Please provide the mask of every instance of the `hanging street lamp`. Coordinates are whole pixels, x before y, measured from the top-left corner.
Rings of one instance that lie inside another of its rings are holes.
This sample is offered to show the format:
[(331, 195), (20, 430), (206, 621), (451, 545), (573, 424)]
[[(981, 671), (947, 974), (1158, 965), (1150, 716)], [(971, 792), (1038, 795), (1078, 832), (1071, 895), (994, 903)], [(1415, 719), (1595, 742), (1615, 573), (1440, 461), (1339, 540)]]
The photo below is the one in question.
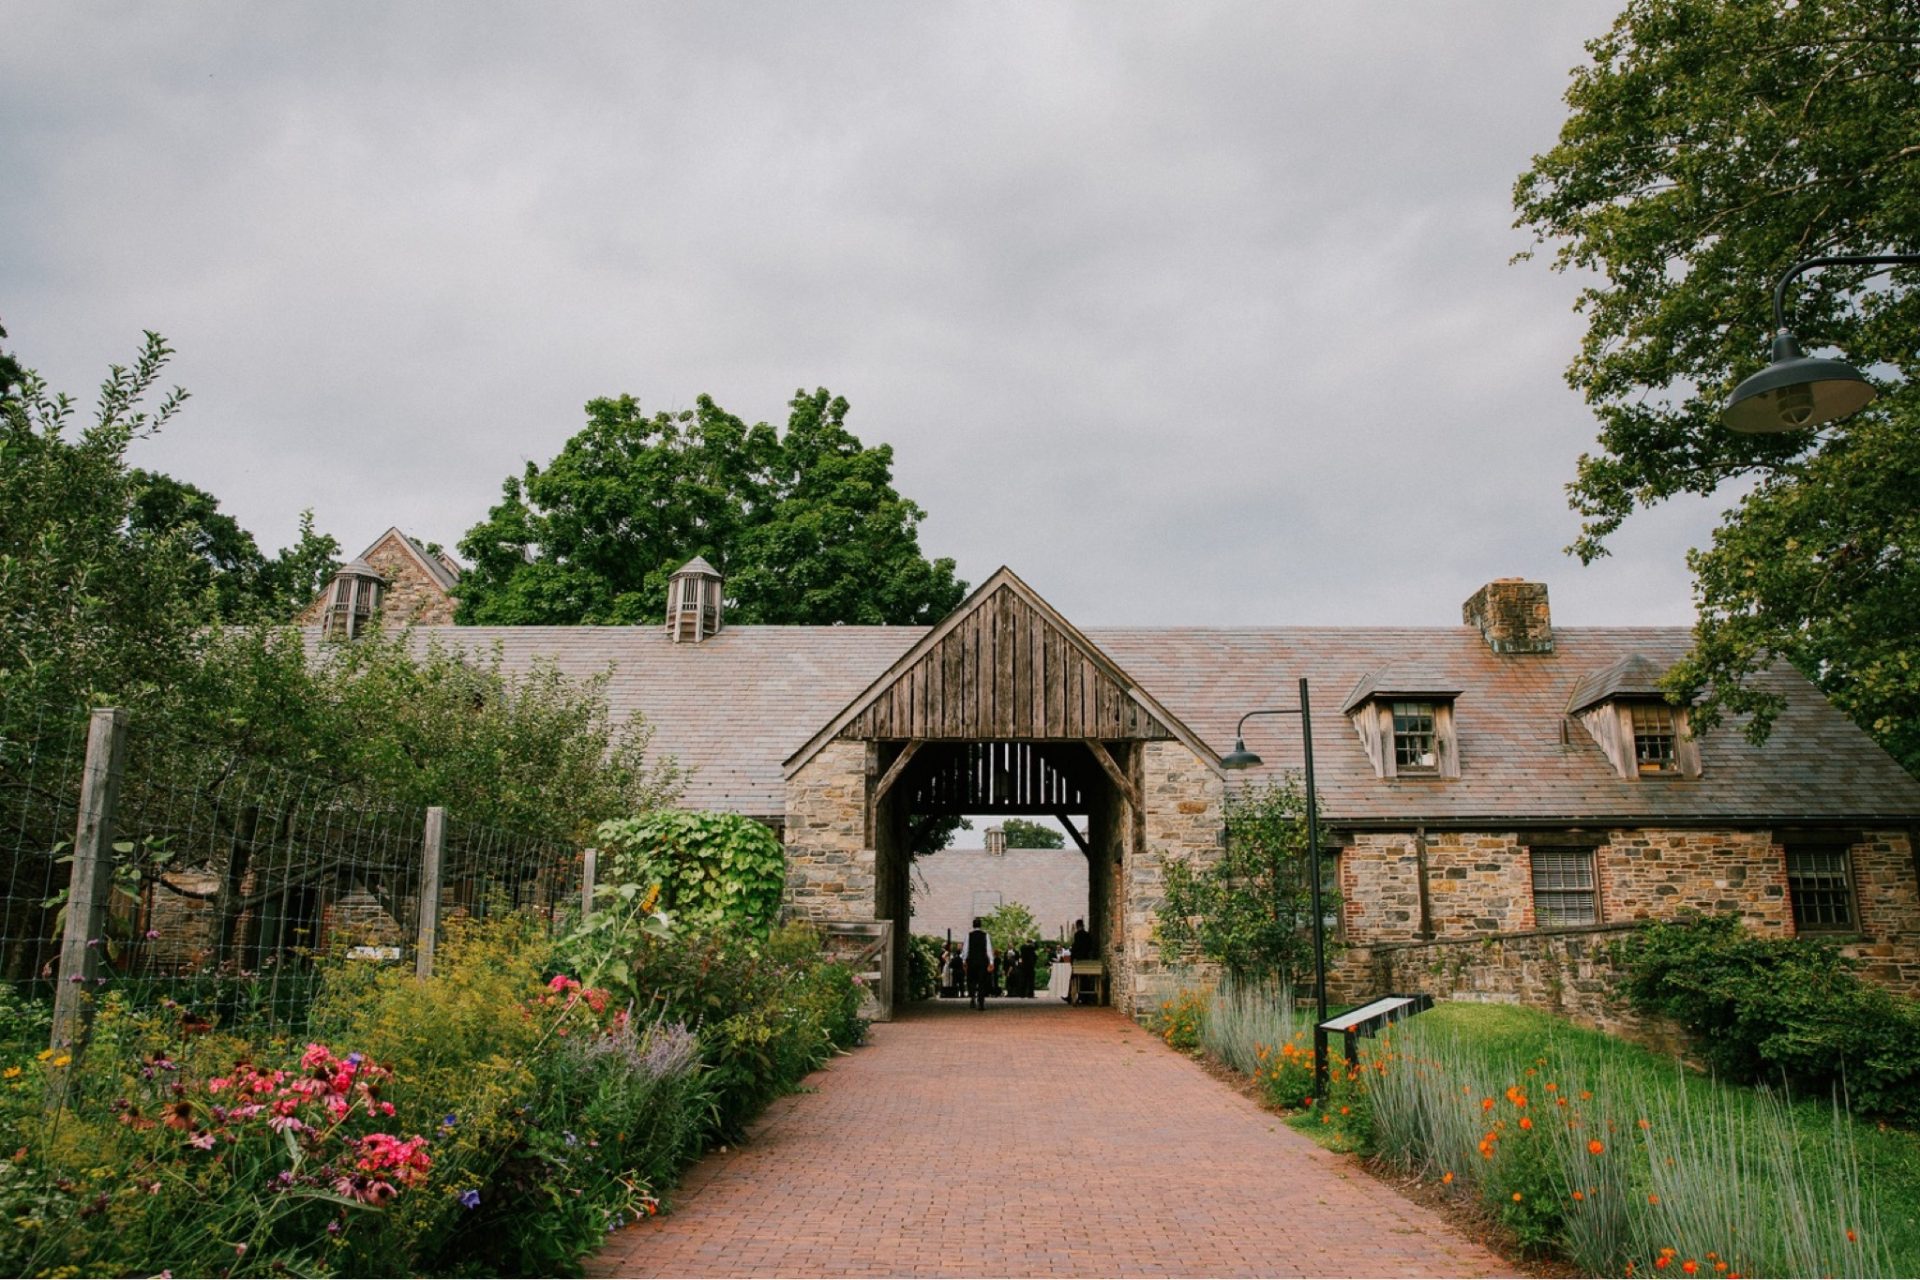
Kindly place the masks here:
[[(1324, 922), (1322, 903), (1320, 850), (1317, 817), (1317, 795), (1314, 777), (1308, 680), (1302, 676), (1298, 682), (1299, 705), (1294, 708), (1263, 709), (1251, 711), (1242, 716), (1237, 726), (1234, 750), (1222, 758), (1223, 769), (1244, 770), (1262, 765), (1262, 758), (1245, 747), (1244, 726), (1247, 720), (1258, 716), (1297, 715), (1301, 721), (1306, 802), (1307, 838), (1309, 849), (1309, 887), (1312, 922), (1316, 1015), (1316, 1027), (1329, 1019), (1326, 985)], [(1327, 1064), (1323, 1037), (1317, 1035), (1314, 1062), (1314, 1097), (1325, 1098), (1327, 1089)]]
[(1894, 266), (1920, 264), (1920, 254), (1891, 255), (1839, 255), (1816, 257), (1794, 264), (1780, 277), (1773, 294), (1774, 333), (1769, 366), (1743, 380), (1735, 389), (1719, 417), (1730, 430), (1751, 434), (1782, 433), (1805, 429), (1852, 415), (1875, 398), (1876, 389), (1857, 368), (1843, 360), (1807, 357), (1785, 323), (1784, 296), (1788, 284), (1807, 270), (1833, 265)]

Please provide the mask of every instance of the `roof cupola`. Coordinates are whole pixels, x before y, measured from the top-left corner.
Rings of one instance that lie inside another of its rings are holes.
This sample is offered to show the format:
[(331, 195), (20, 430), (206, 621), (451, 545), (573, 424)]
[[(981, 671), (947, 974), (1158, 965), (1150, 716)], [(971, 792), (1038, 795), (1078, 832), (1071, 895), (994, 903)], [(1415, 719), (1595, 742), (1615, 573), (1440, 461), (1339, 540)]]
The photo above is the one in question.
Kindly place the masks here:
[(675, 572), (669, 580), (666, 627), (675, 643), (687, 642), (698, 643), (718, 632), (723, 624), (723, 579), (719, 572), (701, 557), (695, 557)]
[(381, 606), (386, 578), (364, 559), (357, 559), (342, 566), (335, 573), (328, 587), (324, 617), (324, 633), (328, 639), (350, 640), (371, 625)]

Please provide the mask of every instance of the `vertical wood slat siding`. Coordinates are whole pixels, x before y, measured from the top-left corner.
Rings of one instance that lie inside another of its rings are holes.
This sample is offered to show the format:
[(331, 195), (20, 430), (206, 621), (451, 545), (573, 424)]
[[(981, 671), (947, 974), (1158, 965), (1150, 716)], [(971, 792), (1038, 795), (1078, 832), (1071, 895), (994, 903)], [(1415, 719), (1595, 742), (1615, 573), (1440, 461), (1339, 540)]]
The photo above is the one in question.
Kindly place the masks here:
[[(1171, 736), (1105, 669), (1023, 597), (1004, 589), (974, 609), (918, 659), (898, 674), (840, 734), (848, 739), (1043, 740), (1164, 738)], [(1056, 771), (1035, 762), (1024, 803), (1043, 804)], [(983, 755), (975, 763), (984, 772), (994, 763)]]

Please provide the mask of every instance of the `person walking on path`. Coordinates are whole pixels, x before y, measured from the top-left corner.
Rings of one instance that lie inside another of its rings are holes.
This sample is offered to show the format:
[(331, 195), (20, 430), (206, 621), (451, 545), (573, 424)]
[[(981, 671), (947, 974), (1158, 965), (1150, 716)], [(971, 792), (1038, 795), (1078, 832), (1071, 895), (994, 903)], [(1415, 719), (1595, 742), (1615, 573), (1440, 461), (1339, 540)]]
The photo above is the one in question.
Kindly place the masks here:
[(980, 917), (976, 917), (963, 947), (962, 956), (966, 968), (973, 1009), (984, 1010), (989, 978), (994, 969), (994, 955), (991, 940)]

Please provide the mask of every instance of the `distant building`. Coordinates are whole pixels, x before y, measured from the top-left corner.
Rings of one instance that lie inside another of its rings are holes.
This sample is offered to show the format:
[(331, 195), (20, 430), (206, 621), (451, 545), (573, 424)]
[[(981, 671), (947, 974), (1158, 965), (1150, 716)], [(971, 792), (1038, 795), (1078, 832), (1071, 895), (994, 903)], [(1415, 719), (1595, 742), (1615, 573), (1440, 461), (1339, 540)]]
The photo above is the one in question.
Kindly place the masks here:
[(447, 554), (433, 551), (395, 527), (386, 532), (356, 558), (339, 569), (323, 592), (295, 617), (298, 624), (323, 628), (328, 636), (349, 639), (377, 617), (398, 625), (440, 626), (453, 624), (457, 601), (451, 594), (462, 568)]
[(915, 858), (913, 867), (911, 931), (917, 934), (963, 937), (975, 916), (986, 914), (1006, 902), (1016, 902), (1028, 908), (1044, 938), (1070, 937), (1073, 922), (1087, 916), (1089, 873), (1086, 855), (1079, 848), (1031, 849), (1005, 847), (1002, 829), (994, 827), (985, 832), (987, 849), (949, 848)]
[[(1244, 712), (1296, 705), (1298, 677), (1309, 678), (1327, 880), (1339, 890), (1337, 990), (1423, 989), (1442, 995), (1533, 1003), (1605, 1022), (1607, 941), (1639, 921), (1732, 912), (1763, 937), (1831, 937), (1889, 987), (1920, 992), (1920, 784), (1784, 661), (1753, 679), (1786, 703), (1766, 744), (1748, 742), (1738, 720), (1702, 741), (1689, 736), (1689, 708), (1666, 703), (1657, 681), (1692, 645), (1688, 628), (1554, 627), (1544, 584), (1502, 578), (1473, 593), (1455, 627), (1076, 627), (1004, 567), (935, 627), (726, 625), (720, 573), (695, 560), (670, 582), (666, 626), (434, 627), (418, 634), (499, 654), (508, 673), (548, 662), (579, 678), (614, 670), (608, 689), (614, 723), (643, 715), (661, 752), (689, 770), (684, 804), (751, 815), (779, 830), (788, 850), (786, 912), (818, 921), (888, 919), (908, 929), (915, 876), (938, 894), (987, 892), (1023, 893), (973, 879), (967, 855), (910, 856), (923, 825), (953, 815), (1047, 816), (1063, 822), (1086, 881), (1064, 880), (1110, 968), (1117, 1002), (1143, 1012), (1178, 978), (1155, 933), (1167, 860), (1211, 860), (1222, 848), (1226, 791), (1300, 770), (1300, 723), (1287, 717), (1250, 721), (1246, 742), (1266, 763), (1242, 774), (1222, 768)], [(450, 618), (451, 569), (395, 530), (362, 557), (382, 581), (388, 615)], [(337, 592), (332, 607), (349, 627), (358, 597)]]

